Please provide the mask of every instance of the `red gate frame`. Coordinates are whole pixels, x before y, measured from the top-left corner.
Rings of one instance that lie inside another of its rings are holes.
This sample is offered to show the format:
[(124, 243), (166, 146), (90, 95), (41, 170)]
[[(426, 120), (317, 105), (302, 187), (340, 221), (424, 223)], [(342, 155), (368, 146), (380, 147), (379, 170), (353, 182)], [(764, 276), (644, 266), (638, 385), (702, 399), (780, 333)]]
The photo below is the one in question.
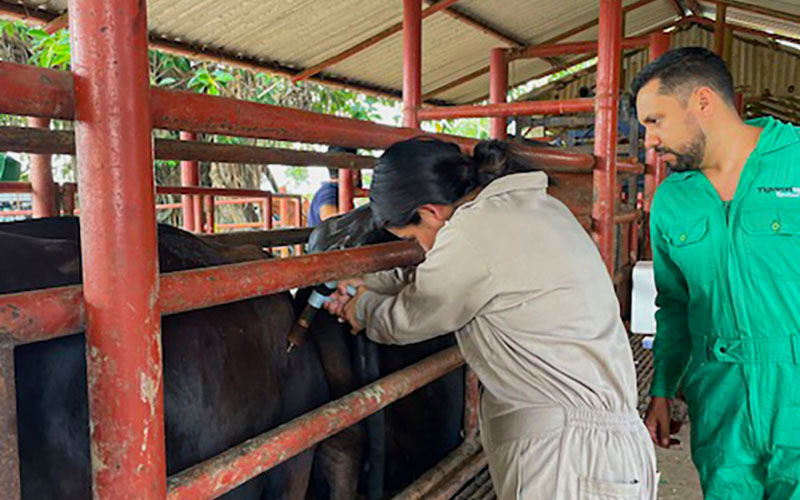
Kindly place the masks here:
[[(179, 474), (167, 481), (164, 464), (163, 407), (158, 315), (200, 308), (392, 267), (415, 264), (422, 258), (419, 248), (405, 242), (263, 262), (250, 262), (157, 276), (151, 130), (155, 127), (194, 133), (206, 133), (323, 143), (342, 146), (381, 149), (396, 141), (420, 135), (419, 120), (473, 114), (498, 118), (520, 113), (555, 113), (595, 109), (597, 114), (595, 156), (532, 147), (527, 153), (553, 168), (577, 172), (593, 171), (596, 201), (593, 215), (596, 239), (609, 270), (614, 270), (613, 231), (615, 223), (634, 223), (638, 217), (614, 215), (618, 169), (641, 173), (643, 166), (616, 160), (616, 111), (621, 47), (621, 0), (600, 0), (597, 99), (538, 103), (503, 103), (501, 88), (507, 85), (499, 55), (493, 55), (492, 104), (445, 111), (421, 108), (421, 0), (404, 0), (404, 127), (393, 127), (255, 103), (147, 87), (147, 35), (145, 2), (120, 0), (112, 7), (104, 0), (69, 0), (74, 62), (73, 74), (0, 62), (0, 113), (76, 120), (76, 146), (84, 203), (82, 231), (85, 286), (62, 287), (0, 296), (0, 430), (5, 441), (0, 454), (0, 480), (10, 498), (19, 498), (12, 346), (86, 330), (89, 349), (89, 383), (94, 498), (125, 497), (146, 499), (181, 498), (209, 498), (219, 495), (285, 459), (464, 363), (458, 352), (452, 348), (399, 372)], [(466, 444), (404, 493), (407, 498), (418, 498), (435, 486), (440, 475), (468, 478), (467, 472), (485, 463), (475, 449), (478, 391), (477, 378), (470, 372), (467, 379), (465, 426)], [(470, 150), (477, 141), (460, 137), (437, 135)], [(352, 182), (342, 183), (345, 203), (352, 203)], [(186, 186), (178, 194), (199, 195), (204, 188)], [(501, 138), (505, 130), (494, 120), (493, 135)], [(467, 457), (467, 464), (456, 474), (456, 459)], [(385, 398), (375, 399), (375, 388), (388, 392)], [(574, 47), (553, 46), (552, 51), (578, 50)], [(358, 409), (358, 413), (342, 420), (341, 415)], [(444, 491), (458, 487), (451, 481)]]

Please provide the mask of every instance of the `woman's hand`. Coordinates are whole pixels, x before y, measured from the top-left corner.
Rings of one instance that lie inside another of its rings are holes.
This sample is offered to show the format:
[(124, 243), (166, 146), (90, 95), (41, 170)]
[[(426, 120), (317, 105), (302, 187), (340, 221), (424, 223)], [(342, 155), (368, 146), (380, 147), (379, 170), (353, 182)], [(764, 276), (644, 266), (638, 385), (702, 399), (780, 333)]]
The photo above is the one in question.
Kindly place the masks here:
[(347, 292), (348, 285), (357, 289), (364, 286), (364, 280), (361, 278), (349, 278), (351, 279), (342, 280), (338, 282), (336, 291), (329, 296), (330, 300), (325, 303), (324, 307), (326, 311), (335, 316), (343, 317), (343, 313), (344, 305), (349, 301), (351, 297)]
[(363, 327), (356, 318), (356, 308), (358, 300), (367, 289), (361, 285), (358, 289), (357, 294), (344, 304), (344, 307), (341, 316), (343, 318), (351, 325), (351, 334), (356, 335), (364, 329)]
[[(335, 315), (351, 324), (353, 334), (356, 334), (364, 328), (356, 319), (356, 304), (361, 295), (367, 290), (363, 283), (362, 279), (357, 278), (355, 279), (343, 280), (339, 283), (336, 291), (330, 296), (330, 300), (325, 303), (324, 307), (330, 314)], [(357, 287), (357, 292), (355, 296), (348, 295), (347, 286)]]

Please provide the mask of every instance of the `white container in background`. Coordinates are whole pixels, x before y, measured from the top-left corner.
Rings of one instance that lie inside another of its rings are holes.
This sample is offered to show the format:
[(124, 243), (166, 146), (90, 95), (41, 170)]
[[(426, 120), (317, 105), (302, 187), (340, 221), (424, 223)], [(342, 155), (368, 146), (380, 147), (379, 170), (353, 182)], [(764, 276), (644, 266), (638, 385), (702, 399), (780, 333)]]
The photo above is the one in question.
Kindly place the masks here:
[(652, 261), (640, 261), (635, 264), (632, 275), (631, 332), (638, 334), (653, 335), (656, 331), (655, 313), (657, 308), (655, 303), (656, 293)]

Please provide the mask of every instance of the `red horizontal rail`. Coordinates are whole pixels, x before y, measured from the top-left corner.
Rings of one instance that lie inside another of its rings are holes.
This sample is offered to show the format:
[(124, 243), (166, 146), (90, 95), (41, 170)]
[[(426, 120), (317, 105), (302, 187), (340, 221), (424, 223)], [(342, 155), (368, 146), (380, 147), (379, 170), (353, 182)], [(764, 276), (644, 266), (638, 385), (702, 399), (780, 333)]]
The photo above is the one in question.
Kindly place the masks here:
[(255, 203), (260, 204), (264, 204), (264, 198), (238, 198), (240, 199), (220, 200), (215, 200), (215, 205), (228, 205), (251, 204)]
[[(549, 57), (573, 54), (597, 53), (598, 41), (588, 41), (584, 42), (580, 42), (549, 44), (531, 46), (508, 50), (510, 60), (525, 58), (538, 58)], [(633, 37), (622, 39), (622, 49), (631, 49), (647, 47), (649, 44), (649, 37)]]
[(324, 439), (337, 433), (457, 368), (465, 362), (457, 347), (450, 347), (413, 365), (383, 378), (363, 388), (301, 416), (273, 430), (251, 439), (213, 458), (168, 478), (168, 500), (198, 500), (215, 498), (256, 476), (282, 463)]
[[(470, 151), (478, 140), (443, 134), (429, 134), (413, 128), (396, 127), (295, 109), (202, 94), (151, 88), (151, 99), (154, 128), (258, 138), (328, 144), (351, 147), (383, 149), (398, 141), (422, 135), (428, 135), (456, 143)], [(0, 61), (0, 113), (66, 119), (74, 119), (73, 77), (69, 72)], [(565, 167), (585, 163), (590, 155), (522, 146), (530, 156), (547, 160), (553, 167)]]
[(370, 193), (369, 189), (360, 188), (356, 188), (355, 190), (354, 188), (353, 196), (357, 198), (369, 198), (370, 194)]
[(226, 188), (218, 188), (187, 186), (156, 186), (156, 193), (162, 195), (170, 194), (177, 195), (209, 195), (217, 197), (255, 197), (268, 198), (273, 196), (272, 192), (250, 189)]
[(645, 166), (642, 164), (634, 160), (617, 160), (617, 168), (618, 172), (636, 174), (645, 174)]
[(33, 216), (33, 210), (7, 210), (5, 211), (0, 211), (0, 217), (5, 217), (26, 216)]
[(640, 220), (642, 217), (642, 212), (638, 210), (633, 211), (621, 213), (615, 216), (614, 221), (617, 224), (624, 224), (634, 222)]
[(167, 203), (163, 204), (158, 204), (156, 205), (156, 209), (160, 210), (164, 210), (182, 208), (182, 203)]
[(0, 193), (32, 193), (33, 191), (32, 185), (30, 183), (22, 182), (0, 182)]
[(423, 108), (419, 110), (418, 115), (421, 120), (433, 120), (484, 117), (501, 117), (525, 115), (537, 115), (544, 114), (548, 115), (569, 113), (590, 112), (594, 111), (594, 98), (577, 98), (572, 99), (545, 101), (530, 101), (481, 105), (471, 105), (430, 108)]
[(222, 223), (214, 225), (218, 229), (232, 229), (255, 228), (262, 228), (264, 224), (261, 222), (250, 222), (246, 223)]
[[(159, 308), (164, 315), (194, 310), (280, 292), (307, 285), (364, 274), (370, 272), (415, 264), (423, 259), (422, 250), (413, 242), (395, 242), (347, 250), (328, 252), (283, 259), (255, 261), (163, 274), (160, 278)], [(82, 331), (84, 326), (82, 286), (74, 285), (39, 290), (0, 295), (0, 344), (11, 342), (26, 343), (54, 338)]]

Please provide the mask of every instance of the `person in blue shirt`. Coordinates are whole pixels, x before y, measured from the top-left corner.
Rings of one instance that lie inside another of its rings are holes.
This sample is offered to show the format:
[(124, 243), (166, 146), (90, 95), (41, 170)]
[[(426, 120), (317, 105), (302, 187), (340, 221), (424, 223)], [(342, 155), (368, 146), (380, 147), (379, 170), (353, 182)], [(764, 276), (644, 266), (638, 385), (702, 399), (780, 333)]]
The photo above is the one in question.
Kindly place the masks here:
[[(307, 221), (308, 227), (313, 227), (327, 219), (338, 215), (338, 169), (333, 168), (329, 168), (330, 177), (329, 181), (323, 182), (321, 186), (317, 191), (312, 199), (309, 209)], [(353, 148), (335, 147), (329, 147), (328, 152), (348, 153), (355, 154), (357, 150)]]

